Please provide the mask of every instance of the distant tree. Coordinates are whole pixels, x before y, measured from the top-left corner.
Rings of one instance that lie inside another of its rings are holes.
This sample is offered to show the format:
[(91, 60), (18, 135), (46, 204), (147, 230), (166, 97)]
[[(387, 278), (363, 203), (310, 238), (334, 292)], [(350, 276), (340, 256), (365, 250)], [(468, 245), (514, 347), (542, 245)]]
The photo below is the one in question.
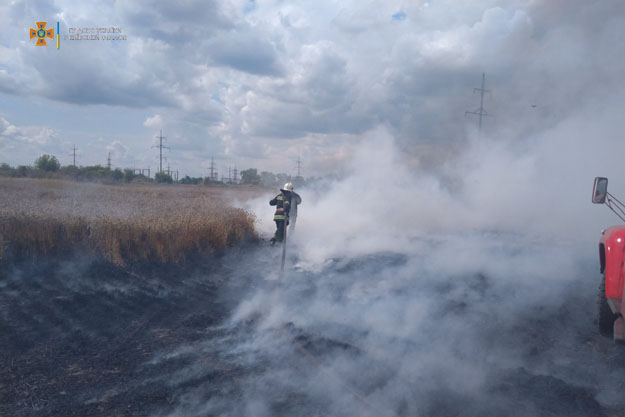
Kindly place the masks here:
[(196, 178), (195, 177), (191, 177), (187, 175), (180, 180), (180, 183), (185, 184), (192, 184), (196, 185), (201, 183), (204, 180), (200, 177)]
[(96, 165), (92, 166), (86, 166), (78, 168), (75, 174), (75, 178), (81, 180), (100, 180), (104, 178), (108, 175), (109, 171), (108, 169), (100, 165)]
[(102, 175), (106, 173), (108, 169), (100, 165), (95, 165), (93, 166), (89, 166), (81, 167), (81, 171), (82, 170), (86, 172), (96, 173), (100, 175)]
[(124, 173), (118, 168), (114, 169), (116, 170), (111, 171), (110, 176), (116, 181), (120, 181), (123, 179), (124, 175)]
[(252, 168), (249, 169), (241, 171), (241, 184), (252, 184), (256, 185), (260, 183), (261, 179), (260, 175), (258, 175), (257, 170), (258, 169)]
[(156, 182), (159, 183), (173, 183), (173, 178), (169, 175), (163, 172), (158, 172), (160, 173), (156, 173), (155, 178)]
[(61, 173), (75, 177), (77, 176), (80, 170), (81, 169), (73, 165), (67, 165), (69, 166), (65, 166), (60, 169)]
[(136, 174), (133, 179), (132, 182), (145, 183), (151, 183), (152, 181), (150, 178), (143, 174)]
[(131, 182), (135, 177), (134, 171), (131, 169), (124, 169), (124, 173), (123, 175), (125, 182)]
[(0, 175), (8, 176), (13, 174), (14, 170), (11, 167), (11, 166), (6, 163), (2, 163), (1, 165), (0, 163)]
[(306, 183), (305, 179), (301, 176), (297, 176), (292, 180), (294, 187), (298, 188), (304, 186)]
[(262, 171), (260, 175), (260, 182), (263, 187), (275, 187), (277, 184), (277, 180), (275, 174), (271, 173), (272, 172)]
[(291, 176), (284, 173), (280, 173), (276, 175), (276, 179), (279, 187), (282, 187), (285, 183), (290, 182), (291, 182)]
[(18, 166), (15, 172), (15, 176), (18, 177), (25, 177), (27, 176), (29, 171), (29, 167), (27, 166), (22, 165)]
[(0, 163), (0, 175), (13, 177), (17, 176), (17, 170), (6, 163), (2, 163), (1, 165)]
[(44, 154), (38, 158), (35, 162), (35, 166), (40, 170), (52, 172), (56, 171), (60, 168), (60, 164), (58, 160), (55, 156)]

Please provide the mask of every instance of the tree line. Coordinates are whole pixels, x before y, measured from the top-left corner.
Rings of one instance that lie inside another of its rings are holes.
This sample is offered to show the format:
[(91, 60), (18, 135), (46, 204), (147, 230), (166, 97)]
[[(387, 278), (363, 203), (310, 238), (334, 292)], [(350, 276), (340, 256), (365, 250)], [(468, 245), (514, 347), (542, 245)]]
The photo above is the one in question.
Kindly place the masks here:
[(56, 157), (51, 155), (42, 155), (34, 161), (34, 166), (21, 165), (14, 168), (6, 163), (0, 163), (0, 176), (10, 177), (53, 178), (108, 183), (152, 182), (161, 183), (174, 183), (200, 185), (235, 185), (239, 184), (259, 186), (273, 188), (279, 187), (288, 182), (292, 182), (297, 188), (306, 184), (306, 180), (302, 177), (293, 177), (284, 173), (275, 174), (267, 171), (258, 172), (256, 167), (240, 171), (241, 179), (235, 182), (231, 178), (220, 181), (215, 178), (205, 177), (194, 177), (186, 176), (176, 181), (166, 172), (157, 172), (153, 179), (128, 168), (124, 169), (117, 168), (113, 169), (99, 165), (87, 166), (79, 166), (72, 165), (62, 166)]
[(283, 173), (275, 174), (267, 171), (263, 171), (259, 174), (256, 168), (251, 168), (246, 170), (241, 171), (241, 184), (260, 185), (264, 187), (270, 187), (272, 188), (281, 186), (288, 182), (292, 182), (296, 186), (301, 186), (306, 184), (306, 180), (300, 176), (291, 177), (293, 176)]

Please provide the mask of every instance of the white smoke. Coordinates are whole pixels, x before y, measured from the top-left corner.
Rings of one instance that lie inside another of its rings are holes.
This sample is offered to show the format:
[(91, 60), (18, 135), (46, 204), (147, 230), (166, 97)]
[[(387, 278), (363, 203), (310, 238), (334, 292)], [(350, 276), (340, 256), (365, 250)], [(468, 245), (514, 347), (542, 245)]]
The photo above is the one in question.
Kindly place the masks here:
[[(594, 328), (594, 299), (598, 282), (596, 247), (600, 229), (614, 221), (606, 209), (589, 203), (593, 176), (612, 175), (624, 148), (614, 128), (619, 108), (598, 111), (592, 123), (574, 117), (522, 142), (484, 136), (465, 141), (436, 171), (411, 166), (389, 132), (381, 128), (364, 135), (341, 180), (326, 182), (325, 186), (299, 190), (302, 198), (296, 230), (289, 240), (286, 273), (277, 281), (281, 250), (265, 248), (238, 268), (255, 270), (257, 289), (248, 293), (223, 330), (241, 339), (226, 355), (236, 364), (254, 367), (265, 364), (237, 386), (243, 396), (243, 403), (232, 402), (232, 398), (201, 400), (207, 394), (197, 393), (192, 404), (177, 409), (180, 416), (204, 412), (219, 415), (300, 415), (314, 412), (341, 416), (452, 415), (464, 407), (467, 415), (482, 415), (518, 407), (521, 386), (546, 374), (559, 389), (586, 391), (592, 406), (616, 407), (622, 400), (622, 368), (603, 361), (594, 346), (612, 342), (599, 340)], [(248, 206), (261, 220), (260, 228), (267, 236), (274, 231), (269, 196), (251, 201)], [(541, 389), (534, 390), (517, 415), (532, 416), (540, 409)], [(614, 175), (611, 188), (616, 194), (622, 187), (622, 179)], [(510, 381), (510, 392), (497, 391), (504, 381)], [(444, 403), (447, 397), (456, 398), (456, 406)], [(582, 341), (591, 334), (592, 343)], [(562, 410), (567, 406), (554, 400)]]

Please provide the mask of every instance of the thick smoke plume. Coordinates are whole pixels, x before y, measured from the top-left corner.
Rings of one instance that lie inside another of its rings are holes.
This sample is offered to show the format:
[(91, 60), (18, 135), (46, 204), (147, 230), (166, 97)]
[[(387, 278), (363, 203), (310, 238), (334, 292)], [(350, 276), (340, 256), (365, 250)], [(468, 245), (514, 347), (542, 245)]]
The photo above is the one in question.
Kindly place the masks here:
[[(296, 229), (289, 241), (289, 261), (285, 275), (278, 282), (279, 254), (267, 252), (257, 271), (257, 290), (251, 291), (228, 324), (230, 331), (244, 327), (235, 360), (262, 366), (242, 387), (244, 401), (240, 406), (213, 399), (203, 406), (220, 415), (492, 415), (602, 415), (603, 410), (622, 408), (624, 388), (622, 350), (615, 346), (612, 355), (596, 337), (594, 301), (600, 277), (596, 249), (600, 230), (618, 221), (607, 209), (590, 204), (591, 181), (596, 175), (610, 176), (612, 193), (621, 195), (624, 188), (622, 173), (625, 129), (621, 121), (623, 90), (619, 89), (598, 109), (594, 100), (578, 107), (554, 124), (521, 140), (505, 135), (473, 134), (447, 151), (434, 167), (426, 155), (411, 154), (385, 127), (364, 134), (337, 180), (322, 182), (300, 192), (303, 198)], [(249, 202), (266, 236), (274, 231), (268, 197)]]
[[(613, 173), (624, 146), (613, 141), (618, 109), (609, 109), (591, 125), (572, 118), (523, 143), (485, 136), (469, 139), (435, 170), (413, 165), (384, 128), (365, 134), (341, 179), (300, 190), (303, 199), (296, 228), (289, 241), (287, 271), (279, 277), (280, 249), (264, 249), (238, 267), (253, 270), (248, 294), (221, 330), (230, 336), (228, 344), (205, 342), (231, 365), (244, 367), (250, 373), (233, 388), (242, 401), (208, 395), (200, 386), (172, 415), (331, 415), (335, 416), (502, 415), (599, 415), (622, 406), (623, 378), (622, 350), (597, 336), (594, 324), (594, 301), (600, 276), (597, 270), (596, 247), (600, 229), (615, 221), (604, 208), (591, 206), (590, 195), (593, 175)], [(269, 196), (249, 202), (266, 236), (273, 232)], [(614, 174), (611, 185), (615, 193), (623, 188), (623, 180)]]

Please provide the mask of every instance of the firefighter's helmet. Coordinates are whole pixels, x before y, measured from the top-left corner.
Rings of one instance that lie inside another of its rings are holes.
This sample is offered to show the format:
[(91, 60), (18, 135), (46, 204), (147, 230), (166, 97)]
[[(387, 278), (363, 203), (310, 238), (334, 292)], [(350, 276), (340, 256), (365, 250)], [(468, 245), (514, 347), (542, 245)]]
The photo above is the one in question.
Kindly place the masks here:
[(291, 182), (287, 182), (283, 187), (282, 189), (288, 191), (293, 191), (293, 184)]

